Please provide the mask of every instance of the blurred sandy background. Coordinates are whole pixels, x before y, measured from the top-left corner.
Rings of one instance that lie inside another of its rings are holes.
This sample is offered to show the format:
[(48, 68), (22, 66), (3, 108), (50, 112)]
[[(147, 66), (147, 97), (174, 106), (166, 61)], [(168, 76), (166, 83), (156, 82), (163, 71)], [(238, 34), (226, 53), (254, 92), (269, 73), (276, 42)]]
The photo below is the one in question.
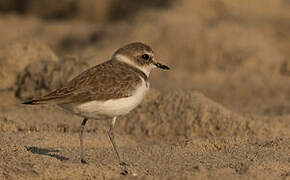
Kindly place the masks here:
[[(93, 179), (146, 178), (247, 179), (290, 179), (290, 44), (290, 0), (183, 0), (178, 1), (168, 0), (145, 1), (111, 0), (0, 0), (0, 179)], [(128, 115), (120, 118), (116, 124), (116, 138), (122, 158), (128, 163), (129, 176), (121, 176), (119, 167), (106, 134), (108, 127), (104, 121), (88, 121), (85, 137), (85, 152), (89, 165), (79, 164), (79, 129), (81, 118), (70, 114), (55, 106), (25, 106), (20, 104), (23, 100), (44, 94), (58, 87), (83, 70), (108, 59), (116, 49), (123, 45), (135, 41), (144, 42), (152, 46), (160, 62), (168, 65), (173, 69), (169, 72), (155, 71), (151, 74), (151, 90), (142, 104)]]

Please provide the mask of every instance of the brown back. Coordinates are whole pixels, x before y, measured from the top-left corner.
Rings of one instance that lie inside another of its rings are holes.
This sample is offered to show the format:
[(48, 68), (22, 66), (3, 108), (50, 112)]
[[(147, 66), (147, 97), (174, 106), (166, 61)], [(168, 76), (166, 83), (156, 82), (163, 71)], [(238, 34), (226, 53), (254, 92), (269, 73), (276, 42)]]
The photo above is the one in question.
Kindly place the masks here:
[(126, 97), (131, 96), (134, 91), (136, 87), (141, 81), (140, 77), (147, 81), (147, 76), (143, 72), (136, 68), (125, 63), (115, 60), (110, 60), (95, 66), (83, 72), (76, 77), (69, 81), (65, 86), (50, 93), (40, 98), (32, 100), (36, 103), (49, 103), (62, 104), (73, 103), (77, 104), (94, 100), (101, 101), (105, 101), (109, 99), (114, 99)]

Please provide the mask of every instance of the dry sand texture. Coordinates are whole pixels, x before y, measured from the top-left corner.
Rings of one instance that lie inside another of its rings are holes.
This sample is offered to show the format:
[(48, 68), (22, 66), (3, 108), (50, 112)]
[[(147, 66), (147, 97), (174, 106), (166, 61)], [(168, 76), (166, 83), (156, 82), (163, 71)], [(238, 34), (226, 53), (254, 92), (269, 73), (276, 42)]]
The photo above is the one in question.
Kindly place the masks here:
[[(84, 0), (67, 1), (52, 0), (32, 1), (0, 0), (0, 179), (111, 179), (128, 178), (157, 179), (161, 178), (230, 179), (290, 179), (290, 47), (290, 0), (215, 0), (181, 1), (159, 0), (155, 1), (103, 0), (98, 1)], [(106, 134), (108, 127), (104, 121), (88, 121), (85, 137), (85, 149), (89, 164), (83, 165), (79, 163), (79, 142), (78, 135), (81, 118), (70, 114), (55, 106), (28, 106), (20, 105), (21, 101), (36, 95), (41, 95), (61, 85), (84, 69), (108, 59), (116, 48), (133, 41), (142, 41), (151, 45), (160, 61), (173, 68), (170, 72), (154, 71), (151, 76), (152, 89), (142, 104), (132, 112), (118, 120), (116, 126), (116, 140), (120, 148), (121, 155), (128, 164), (129, 175), (125, 177), (120, 174), (120, 170)]]

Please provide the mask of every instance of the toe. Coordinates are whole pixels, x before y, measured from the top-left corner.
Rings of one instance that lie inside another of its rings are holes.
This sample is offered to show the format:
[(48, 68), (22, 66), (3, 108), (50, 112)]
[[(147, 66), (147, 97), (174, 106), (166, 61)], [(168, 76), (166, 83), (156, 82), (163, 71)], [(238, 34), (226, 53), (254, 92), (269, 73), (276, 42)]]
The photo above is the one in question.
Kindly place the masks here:
[(125, 175), (124, 176), (128, 175), (128, 172), (125, 168), (123, 171), (122, 169), (121, 175)]

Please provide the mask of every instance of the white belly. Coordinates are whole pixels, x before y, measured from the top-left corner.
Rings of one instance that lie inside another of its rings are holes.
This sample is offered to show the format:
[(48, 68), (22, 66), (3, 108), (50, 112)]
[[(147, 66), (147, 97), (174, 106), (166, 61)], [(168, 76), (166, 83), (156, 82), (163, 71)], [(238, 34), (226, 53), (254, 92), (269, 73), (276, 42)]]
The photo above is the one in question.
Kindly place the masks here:
[(145, 84), (147, 83), (143, 80), (142, 82), (139, 86), (135, 91), (132, 96), (124, 98), (104, 101), (92, 101), (79, 105), (75, 107), (65, 106), (61, 106), (64, 108), (78, 115), (89, 118), (96, 119), (104, 119), (127, 114), (129, 112), (133, 109), (139, 104), (140, 104), (149, 89), (149, 83)]

